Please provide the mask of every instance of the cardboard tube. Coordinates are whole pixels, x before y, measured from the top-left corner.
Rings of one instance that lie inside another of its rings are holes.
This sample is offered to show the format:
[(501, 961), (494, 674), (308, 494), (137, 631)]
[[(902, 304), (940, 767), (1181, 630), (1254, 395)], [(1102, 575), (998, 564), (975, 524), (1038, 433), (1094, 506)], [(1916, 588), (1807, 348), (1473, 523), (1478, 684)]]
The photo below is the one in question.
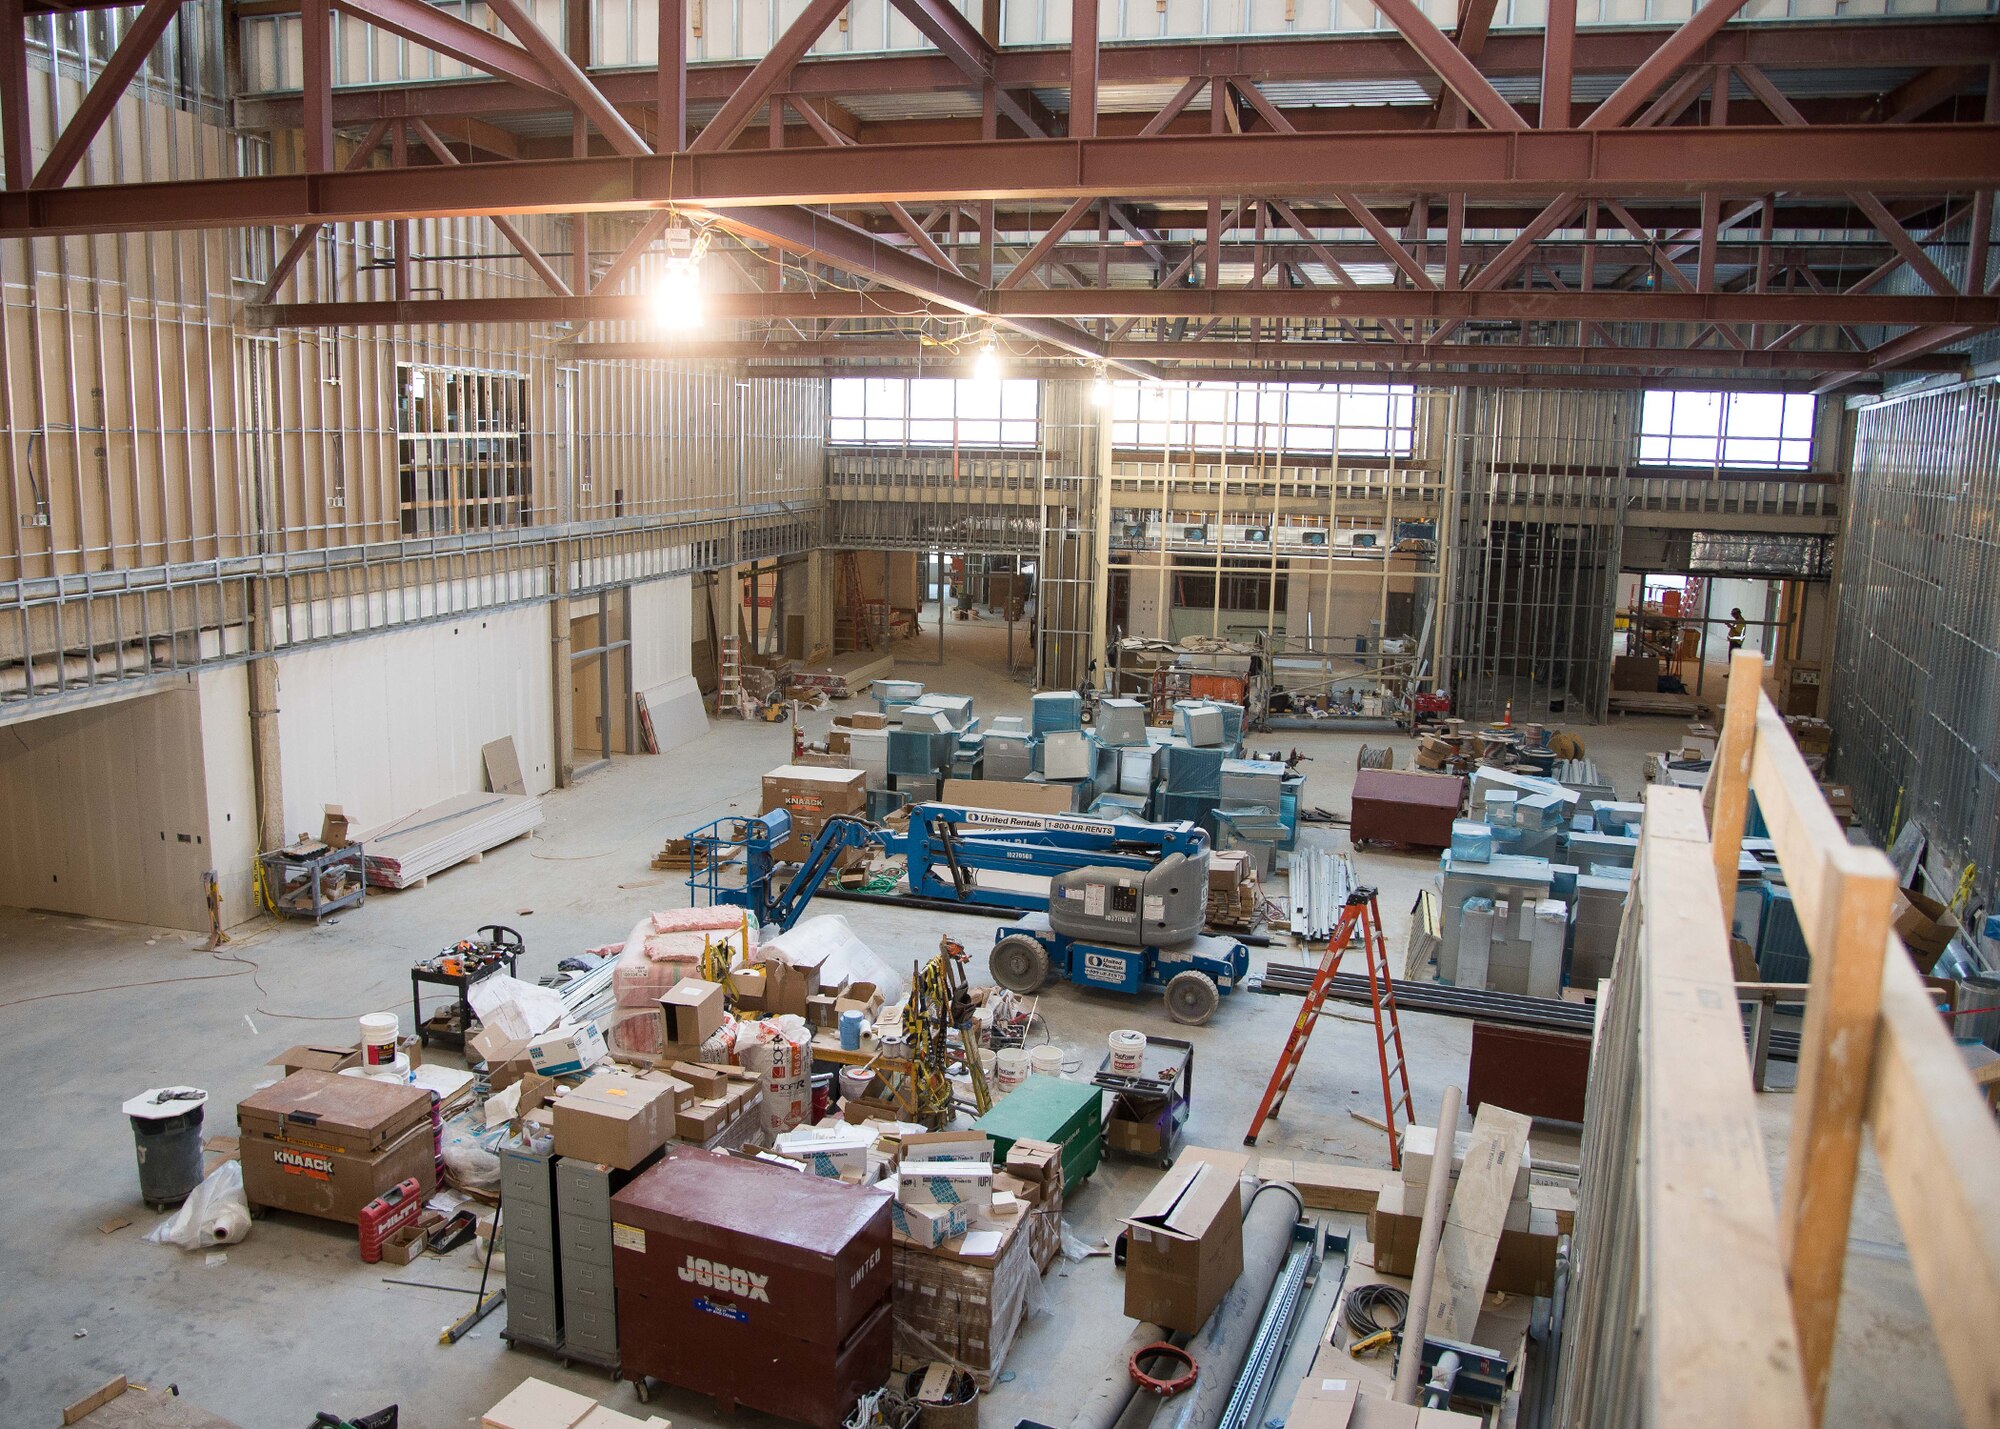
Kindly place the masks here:
[(1433, 1280), (1450, 1191), (1456, 1126), (1463, 1091), (1454, 1085), (1444, 1088), (1431, 1169), (1393, 1393), (1395, 1403), (1415, 1404), (1421, 1378), (1422, 1352), (1431, 1299)]

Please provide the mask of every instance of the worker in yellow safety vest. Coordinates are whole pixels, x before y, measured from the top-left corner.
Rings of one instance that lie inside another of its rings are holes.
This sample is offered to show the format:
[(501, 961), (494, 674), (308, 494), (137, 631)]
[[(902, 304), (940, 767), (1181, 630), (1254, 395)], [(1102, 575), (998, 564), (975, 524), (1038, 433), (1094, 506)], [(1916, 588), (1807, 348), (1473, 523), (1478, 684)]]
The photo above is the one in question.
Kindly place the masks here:
[(1732, 607), (1726, 630), (1729, 651), (1732, 655), (1742, 649), (1748, 622), (1740, 609)]

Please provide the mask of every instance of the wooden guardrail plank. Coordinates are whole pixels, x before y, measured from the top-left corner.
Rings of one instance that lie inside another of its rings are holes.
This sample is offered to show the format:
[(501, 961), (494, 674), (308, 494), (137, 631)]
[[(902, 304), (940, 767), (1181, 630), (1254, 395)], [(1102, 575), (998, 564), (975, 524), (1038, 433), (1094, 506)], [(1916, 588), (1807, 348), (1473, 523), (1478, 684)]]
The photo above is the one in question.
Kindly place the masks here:
[(1897, 878), (1884, 854), (1848, 844), (1776, 708), (1759, 689), (1750, 781), (1785, 875), (1811, 960), (1788, 1153), (1779, 1206), (1779, 1231), (1815, 1423), (1822, 1417), (1834, 1350), (1862, 1129), (1880, 1013), (1883, 959)]
[(1891, 937), (1884, 952), (1881, 988), (1881, 1023), (1868, 1108), (1869, 1127), (1911, 1259), (1912, 1268), (1966, 1425), (1987, 1429), (2000, 1424), (2000, 1219), (2000, 1132), (1900, 941)]
[(1642, 1422), (1660, 1425), (1756, 1424), (1767, 1429), (1803, 1429), (1812, 1422), (1778, 1246), (1766, 1161), (1739, 1016), (1727, 930), (1699, 796), (1694, 791), (1655, 786), (1648, 788), (1637, 875), (1642, 903), (1636, 973), (1643, 985), (1640, 1099), (1643, 1194), (1642, 1314), (1647, 1316), (1650, 1403)]
[(1704, 805), (1710, 816), (1715, 875), (1726, 920), (1734, 904), (1738, 882), (1738, 860), (1746, 822), (1752, 759), (1756, 737), (1756, 721), (1764, 664), (1760, 655), (1738, 651), (1732, 658), (1729, 671), (1727, 701), (1715, 756), (1703, 791)]

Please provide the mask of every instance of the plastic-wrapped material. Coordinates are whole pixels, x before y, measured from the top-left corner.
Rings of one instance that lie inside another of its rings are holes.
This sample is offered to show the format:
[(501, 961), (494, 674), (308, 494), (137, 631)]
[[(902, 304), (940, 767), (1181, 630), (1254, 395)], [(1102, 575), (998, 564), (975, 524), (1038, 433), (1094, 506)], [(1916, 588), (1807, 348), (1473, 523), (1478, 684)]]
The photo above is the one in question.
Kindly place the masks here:
[(490, 1192), (497, 1189), (501, 1177), (497, 1149), (502, 1142), (510, 1139), (509, 1128), (505, 1122), (490, 1128), (480, 1128), (467, 1116), (458, 1116), (446, 1123), (442, 1149), (446, 1175), (451, 1184), (460, 1188)]
[(786, 1015), (737, 1025), (736, 1060), (745, 1069), (759, 1074), (764, 1080), (763, 1128), (773, 1135), (794, 1129), (808, 1117), (811, 1099), (812, 1032), (802, 1018)]
[(1452, 830), (1451, 853), (1455, 861), (1479, 863), (1491, 861), (1495, 839), (1493, 827), (1483, 822), (1462, 819), (1454, 821)]
[(745, 910), (733, 906), (659, 911), (639, 920), (626, 940), (613, 975), (616, 1004), (624, 1008), (650, 1007), (681, 978), (698, 975), (704, 943), (729, 946), (732, 965), (742, 965), (756, 946), (757, 926), (754, 916), (745, 922)]
[(174, 1214), (163, 1219), (145, 1238), (150, 1243), (175, 1245), (188, 1250), (204, 1249), (242, 1241), (251, 1229), (250, 1209), (244, 1192), (241, 1162), (233, 1158), (221, 1164), (200, 1183)]
[(835, 913), (810, 918), (760, 944), (761, 955), (775, 953), (790, 965), (819, 967), (823, 985), (838, 986), (842, 983), (873, 983), (888, 1004), (901, 1001), (907, 991), (907, 976), (898, 974), (891, 965), (874, 953), (855, 933), (846, 919)]
[(952, 1254), (953, 1242), (933, 1250), (899, 1239), (893, 1247), (896, 1285), (894, 1300), (896, 1363), (911, 1364), (940, 1361), (964, 1368), (985, 1390), (992, 1387), (1025, 1315), (1041, 1303), (1042, 1286), (1027, 1226), (1019, 1216), (1002, 1228), (1004, 1241), (996, 1256), (971, 1259)]

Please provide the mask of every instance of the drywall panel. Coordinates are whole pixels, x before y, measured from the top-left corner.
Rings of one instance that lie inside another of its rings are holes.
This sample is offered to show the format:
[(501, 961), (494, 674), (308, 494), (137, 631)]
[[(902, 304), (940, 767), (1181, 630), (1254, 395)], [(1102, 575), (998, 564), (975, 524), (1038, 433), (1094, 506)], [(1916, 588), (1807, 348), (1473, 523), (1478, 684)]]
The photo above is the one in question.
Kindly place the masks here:
[(278, 680), (279, 726), (287, 829), (317, 831), (324, 803), (341, 803), (357, 828), (384, 823), (456, 794), (485, 789), (481, 747), (502, 735), (514, 737), (529, 793), (544, 793), (553, 786), (549, 607), (545, 605), (497, 612), (280, 656)]
[(249, 679), (247, 667), (238, 665), (197, 676), (202, 756), (212, 863), (218, 874), (226, 926), (244, 922), (255, 914), (253, 870), (258, 853), (256, 790), (249, 715)]
[(631, 588), (632, 688), (642, 691), (692, 673), (693, 599), (691, 578), (685, 576), (635, 585)]
[(30, 721), (0, 730), (0, 904), (189, 929), (206, 928), (203, 873), (211, 864), (203, 773), (200, 701), (192, 684), (167, 692)]

